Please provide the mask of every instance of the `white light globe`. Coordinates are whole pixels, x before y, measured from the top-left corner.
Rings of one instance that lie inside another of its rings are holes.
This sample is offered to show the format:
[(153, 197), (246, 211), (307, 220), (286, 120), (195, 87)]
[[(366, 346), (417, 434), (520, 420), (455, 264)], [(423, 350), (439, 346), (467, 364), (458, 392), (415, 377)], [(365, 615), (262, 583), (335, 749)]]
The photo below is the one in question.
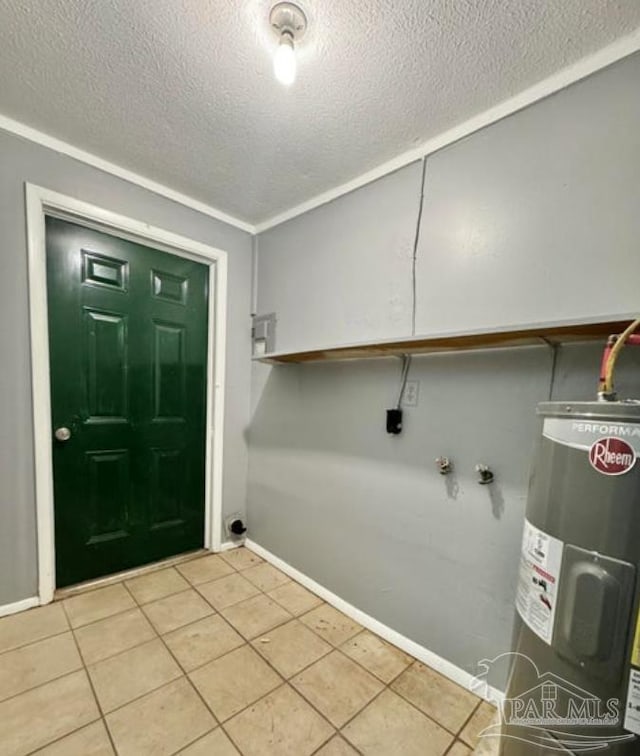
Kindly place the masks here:
[(274, 57), (274, 72), (278, 81), (284, 85), (290, 86), (295, 81), (296, 75), (296, 60), (293, 41), (288, 34), (283, 34)]

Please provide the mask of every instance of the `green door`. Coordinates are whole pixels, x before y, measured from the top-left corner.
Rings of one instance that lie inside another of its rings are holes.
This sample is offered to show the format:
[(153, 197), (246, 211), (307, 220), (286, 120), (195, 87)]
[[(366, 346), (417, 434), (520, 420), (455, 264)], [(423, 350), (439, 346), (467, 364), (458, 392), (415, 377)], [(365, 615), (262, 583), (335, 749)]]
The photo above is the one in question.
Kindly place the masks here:
[(126, 569), (203, 546), (204, 526), (208, 266), (51, 217), (46, 219), (48, 301), (52, 407), (56, 569), (57, 588)]

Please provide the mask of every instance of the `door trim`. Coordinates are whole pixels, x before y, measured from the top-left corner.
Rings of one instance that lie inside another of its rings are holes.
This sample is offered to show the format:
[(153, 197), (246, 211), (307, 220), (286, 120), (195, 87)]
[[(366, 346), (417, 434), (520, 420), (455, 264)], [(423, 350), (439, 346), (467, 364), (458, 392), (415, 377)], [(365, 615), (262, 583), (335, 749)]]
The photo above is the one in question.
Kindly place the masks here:
[(28, 269), (33, 417), (39, 603), (46, 604), (53, 600), (55, 588), (55, 550), (52, 439), (46, 264), (45, 215), (51, 215), (92, 227), (126, 239), (138, 241), (178, 256), (194, 259), (209, 266), (208, 335), (206, 435), (205, 514), (204, 547), (214, 552), (222, 550), (222, 494), (227, 292), (227, 252), (62, 194), (27, 182), (25, 186), (26, 203)]

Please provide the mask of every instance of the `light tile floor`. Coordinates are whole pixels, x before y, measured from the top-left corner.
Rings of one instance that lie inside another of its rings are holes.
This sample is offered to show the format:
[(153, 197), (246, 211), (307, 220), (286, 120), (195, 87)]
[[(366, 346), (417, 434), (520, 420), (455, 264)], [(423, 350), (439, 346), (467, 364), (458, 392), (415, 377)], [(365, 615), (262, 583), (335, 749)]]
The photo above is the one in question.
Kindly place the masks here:
[(370, 633), (243, 547), (223, 554), (202, 557), (116, 584), (82, 593), (51, 605), (0, 619), (0, 755), (17, 756), (36, 753), (48, 756), (170, 756), (312, 756), (470, 756), (480, 730), (490, 722), (494, 710), (467, 691)]

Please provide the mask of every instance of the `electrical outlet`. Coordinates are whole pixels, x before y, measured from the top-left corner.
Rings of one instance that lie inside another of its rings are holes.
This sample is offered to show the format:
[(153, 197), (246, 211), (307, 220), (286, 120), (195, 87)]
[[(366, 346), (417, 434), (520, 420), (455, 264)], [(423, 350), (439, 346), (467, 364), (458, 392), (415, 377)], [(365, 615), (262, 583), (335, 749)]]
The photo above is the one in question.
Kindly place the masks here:
[(417, 407), (419, 400), (419, 388), (420, 382), (416, 380), (410, 380), (412, 381), (407, 381), (404, 392), (402, 405), (406, 407)]

